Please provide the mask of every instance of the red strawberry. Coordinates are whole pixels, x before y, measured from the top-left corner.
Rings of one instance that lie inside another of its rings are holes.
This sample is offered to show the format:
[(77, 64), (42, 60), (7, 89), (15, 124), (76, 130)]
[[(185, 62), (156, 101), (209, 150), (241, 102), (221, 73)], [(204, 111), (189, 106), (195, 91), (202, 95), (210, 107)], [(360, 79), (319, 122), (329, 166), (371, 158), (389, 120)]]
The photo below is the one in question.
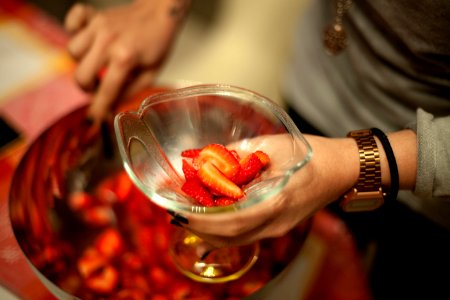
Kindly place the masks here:
[(118, 283), (119, 279), (119, 273), (112, 265), (107, 265), (98, 272), (87, 278), (85, 281), (86, 286), (95, 292), (100, 294), (111, 293), (116, 287)]
[(236, 158), (225, 146), (218, 144), (209, 144), (203, 148), (198, 157), (199, 163), (199, 168), (204, 163), (208, 161), (224, 174), (227, 178), (231, 178), (235, 176), (239, 171), (240, 167), (239, 162)]
[(86, 209), (92, 205), (95, 200), (93, 196), (83, 191), (78, 191), (80, 192), (74, 192), (69, 195), (68, 202), (70, 208), (75, 211), (79, 211), (83, 209)]
[(230, 150), (230, 151), (233, 155), (239, 162), (240, 158), (240, 157), (236, 150)]
[(126, 172), (122, 172), (117, 175), (116, 180), (116, 189), (115, 191), (117, 195), (118, 199), (118, 201), (124, 201), (129, 198), (129, 195), (132, 190), (133, 186), (134, 186), (131, 180)]
[(112, 206), (93, 206), (95, 207), (90, 207), (82, 211), (81, 217), (82, 216), (83, 217), (83, 221), (90, 226), (99, 227), (113, 224), (115, 221), (115, 216), (114, 212), (111, 207)]
[(270, 158), (267, 153), (266, 153), (262, 151), (258, 150), (254, 152), (254, 153), (260, 160), (263, 166), (264, 167), (268, 165), (270, 161)]
[(181, 156), (187, 158), (194, 158), (198, 156), (201, 150), (202, 149), (188, 149), (186, 150), (185, 150), (181, 152)]
[(96, 248), (100, 254), (107, 258), (111, 258), (116, 257), (121, 254), (124, 248), (125, 243), (122, 237), (117, 229), (112, 228), (108, 228), (101, 233), (96, 239), (94, 243)]
[(184, 174), (186, 181), (188, 181), (192, 179), (197, 178), (197, 171), (187, 160), (183, 159), (182, 162), (182, 170)]
[(89, 277), (89, 276), (105, 266), (107, 263), (106, 259), (93, 247), (90, 247), (83, 251), (81, 256), (77, 262), (77, 269), (80, 274), (83, 278)]
[(225, 196), (235, 199), (243, 198), (244, 194), (240, 187), (233, 182), (221, 173), (211, 162), (207, 161), (202, 164), (202, 165), (198, 171), (197, 174), (201, 182), (216, 193)]
[(213, 197), (211, 194), (202, 184), (198, 179), (192, 179), (187, 181), (183, 184), (182, 189), (186, 194), (198, 201), (201, 205), (208, 206), (214, 206)]
[(235, 203), (238, 200), (226, 197), (220, 197), (216, 199), (215, 200), (215, 205), (218, 206), (227, 206)]
[(152, 266), (149, 272), (149, 278), (155, 288), (159, 290), (163, 290), (165, 287), (169, 286), (171, 282), (171, 278), (169, 273), (161, 267), (157, 266)]
[(240, 170), (233, 180), (237, 185), (242, 185), (247, 183), (254, 179), (258, 174), (262, 168), (263, 164), (255, 153), (251, 153), (242, 159), (240, 162), (241, 167)]
[(137, 253), (133, 252), (125, 252), (121, 257), (121, 261), (123, 269), (133, 271), (138, 271), (142, 269), (144, 264), (143, 263), (142, 259)]

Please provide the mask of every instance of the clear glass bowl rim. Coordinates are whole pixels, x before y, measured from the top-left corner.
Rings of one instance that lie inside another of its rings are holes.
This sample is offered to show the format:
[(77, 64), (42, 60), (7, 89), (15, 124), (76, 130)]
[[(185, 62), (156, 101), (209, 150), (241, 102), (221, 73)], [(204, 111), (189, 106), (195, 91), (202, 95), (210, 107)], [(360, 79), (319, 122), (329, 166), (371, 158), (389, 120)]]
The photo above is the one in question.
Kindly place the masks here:
[[(313, 153), (310, 145), (288, 114), (277, 104), (272, 100), (258, 93), (248, 89), (231, 85), (221, 84), (197, 84), (195, 85), (173, 89), (153, 94), (145, 98), (137, 111), (126, 111), (118, 113), (115, 117), (114, 122), (114, 127), (118, 142), (119, 150), (123, 160), (123, 165), (125, 170), (135, 185), (154, 203), (170, 211), (194, 213), (211, 214), (227, 212), (239, 210), (259, 203), (277, 194), (288, 182), (291, 176), (302, 168), (311, 160)], [(263, 196), (250, 198), (243, 201), (237, 201), (234, 205), (211, 207), (189, 205), (164, 198), (158, 194), (151, 191), (141, 182), (135, 174), (128, 158), (125, 146), (120, 140), (121, 138), (121, 127), (120, 118), (127, 114), (131, 114), (139, 118), (153, 105), (174, 99), (193, 96), (200, 96), (202, 95), (216, 95), (236, 97), (239, 96), (241, 100), (248, 101), (258, 101), (269, 108), (285, 126), (291, 135), (298, 139), (304, 145), (306, 152), (303, 158), (285, 172), (277, 186), (268, 193)]]

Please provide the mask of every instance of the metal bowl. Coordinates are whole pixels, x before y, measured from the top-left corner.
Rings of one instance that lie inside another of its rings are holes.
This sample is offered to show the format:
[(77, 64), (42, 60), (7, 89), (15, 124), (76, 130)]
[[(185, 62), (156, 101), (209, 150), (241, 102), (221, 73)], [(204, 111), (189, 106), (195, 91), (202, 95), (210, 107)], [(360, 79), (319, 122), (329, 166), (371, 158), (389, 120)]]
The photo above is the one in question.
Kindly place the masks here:
[[(175, 228), (169, 224), (169, 216), (165, 211), (148, 200), (131, 182), (124, 170), (111, 124), (105, 124), (98, 129), (85, 121), (86, 106), (68, 114), (40, 135), (29, 147), (15, 171), (10, 190), (9, 212), (13, 232), (23, 253), (37, 277), (58, 299), (148, 299), (156, 294), (174, 297), (182, 295), (188, 298), (199, 296), (212, 299), (232, 297), (246, 297), (258, 291), (281, 272), (297, 254), (308, 232), (303, 224), (282, 238), (261, 241), (261, 258), (250, 271), (238, 280), (228, 283), (212, 285), (193, 281), (181, 274), (170, 259), (167, 251), (169, 238)], [(160, 90), (151, 90), (130, 102), (138, 105), (144, 97)], [(112, 231), (114, 238), (102, 244), (98, 241)], [(96, 201), (87, 204), (86, 199)]]

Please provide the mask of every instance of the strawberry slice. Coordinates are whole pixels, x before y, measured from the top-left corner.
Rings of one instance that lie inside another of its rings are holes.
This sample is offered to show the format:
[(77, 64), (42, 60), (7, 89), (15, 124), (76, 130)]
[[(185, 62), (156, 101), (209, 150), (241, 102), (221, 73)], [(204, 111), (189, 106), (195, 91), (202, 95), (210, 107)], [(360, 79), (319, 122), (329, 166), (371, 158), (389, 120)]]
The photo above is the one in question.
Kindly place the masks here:
[(241, 167), (239, 172), (238, 173), (233, 179), (233, 180), (237, 185), (241, 185), (245, 184), (249, 182), (257, 176), (262, 168), (263, 168), (263, 164), (256, 154), (254, 153), (250, 153), (250, 154), (244, 157), (240, 162)]
[(202, 205), (209, 207), (214, 206), (213, 196), (211, 194), (202, 184), (198, 179), (190, 179), (192, 180), (187, 180), (183, 185), (181, 189), (188, 195), (199, 202)]
[(94, 245), (98, 252), (102, 255), (107, 258), (111, 258), (119, 256), (122, 252), (125, 246), (125, 242), (118, 230), (114, 228), (109, 228), (100, 233), (96, 239)]
[(95, 293), (104, 294), (111, 293), (116, 287), (118, 283), (119, 279), (119, 273), (114, 267), (110, 265), (106, 265), (106, 266), (91, 276), (85, 279), (85, 285)]
[(253, 153), (260, 159), (260, 160), (263, 166), (264, 167), (268, 165), (270, 161), (270, 158), (268, 154), (262, 151), (258, 150)]
[(215, 205), (218, 206), (227, 206), (233, 204), (238, 200), (227, 197), (218, 197), (220, 198), (215, 199)]
[(186, 181), (188, 181), (192, 179), (197, 178), (197, 171), (187, 160), (183, 159), (182, 162), (182, 170), (184, 174)]
[(224, 146), (220, 144), (209, 144), (202, 149), (199, 154), (196, 163), (200, 168), (205, 162), (209, 162), (217, 168), (222, 173), (228, 178), (233, 178), (239, 171), (240, 167), (239, 162), (233, 154)]
[(241, 159), (239, 155), (236, 150), (230, 150), (230, 154), (231, 152), (235, 158), (239, 161)]
[(206, 160), (201, 166), (197, 173), (197, 175), (201, 182), (215, 193), (235, 199), (243, 198), (244, 194), (240, 187), (228, 178), (214, 166), (212, 162)]
[(197, 157), (202, 149), (188, 149), (181, 152), (181, 156), (187, 158), (193, 158)]

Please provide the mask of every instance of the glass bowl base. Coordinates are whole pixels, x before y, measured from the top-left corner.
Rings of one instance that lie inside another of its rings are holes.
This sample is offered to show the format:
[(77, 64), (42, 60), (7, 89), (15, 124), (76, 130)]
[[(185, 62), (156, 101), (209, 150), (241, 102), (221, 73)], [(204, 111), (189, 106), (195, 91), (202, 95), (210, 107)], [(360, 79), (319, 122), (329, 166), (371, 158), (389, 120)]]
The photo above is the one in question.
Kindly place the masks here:
[(171, 248), (171, 255), (174, 263), (181, 272), (188, 277), (196, 281), (211, 283), (222, 283), (238, 279), (243, 275), (254, 265), (258, 258), (260, 247), (258, 242), (249, 245), (234, 247), (213, 248), (197, 236), (185, 230), (181, 230), (173, 238)]

